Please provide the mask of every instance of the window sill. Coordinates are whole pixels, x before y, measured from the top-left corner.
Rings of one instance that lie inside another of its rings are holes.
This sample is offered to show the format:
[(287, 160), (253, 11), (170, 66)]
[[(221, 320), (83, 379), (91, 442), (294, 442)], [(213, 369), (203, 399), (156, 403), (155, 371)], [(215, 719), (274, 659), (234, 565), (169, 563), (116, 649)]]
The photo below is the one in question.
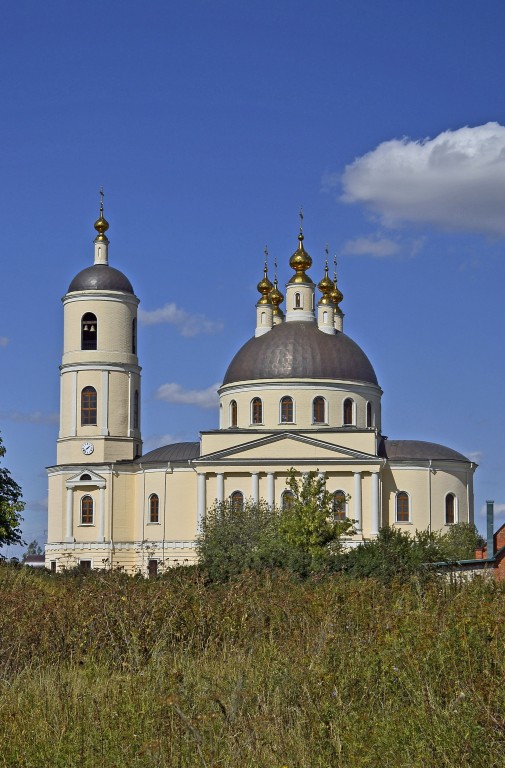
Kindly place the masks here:
[(95, 527), (95, 525), (94, 523), (90, 523), (86, 524), (81, 523), (76, 527)]
[(148, 522), (147, 521), (146, 525), (151, 526), (161, 525), (161, 522), (150, 522), (152, 521)]
[(296, 422), (292, 421), (293, 422), (279, 422), (278, 425), (281, 426), (291, 426), (296, 425)]
[(413, 524), (412, 521), (395, 521), (395, 525), (411, 525)]
[(315, 427), (322, 426), (329, 426), (329, 423), (326, 421), (313, 421), (312, 424), (312, 426), (317, 426)]

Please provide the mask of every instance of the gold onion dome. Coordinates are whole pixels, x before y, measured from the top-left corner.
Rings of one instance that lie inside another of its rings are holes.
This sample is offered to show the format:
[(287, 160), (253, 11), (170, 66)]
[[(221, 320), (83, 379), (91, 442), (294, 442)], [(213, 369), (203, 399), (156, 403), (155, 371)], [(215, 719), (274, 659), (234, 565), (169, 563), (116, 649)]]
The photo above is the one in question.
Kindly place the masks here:
[(337, 308), (344, 297), (340, 290), (337, 288), (336, 279), (333, 283), (333, 286), (329, 294), (331, 300)]
[(292, 276), (289, 283), (307, 283), (312, 284), (313, 282), (309, 276), (305, 274), (306, 270), (309, 269), (312, 264), (312, 259), (308, 253), (304, 250), (303, 243), (304, 238), (301, 228), (298, 237), (299, 242), (298, 249), (293, 254), (290, 259), (290, 265), (295, 271), (295, 275)]
[(105, 233), (109, 228), (109, 224), (103, 215), (103, 201), (100, 204), (100, 214), (99, 218), (95, 221), (94, 226), (95, 229), (98, 233), (97, 240), (107, 240)]
[(278, 290), (278, 283), (277, 278), (275, 278), (273, 287), (269, 295), (269, 299), (274, 308), (274, 314), (278, 315), (282, 314), (282, 310), (280, 310), (280, 305), (284, 299), (284, 295)]
[(328, 304), (332, 303), (331, 293), (334, 289), (334, 285), (333, 281), (329, 278), (328, 273), (328, 263), (326, 260), (325, 271), (325, 275), (318, 284), (318, 288), (321, 292), (322, 296), (319, 302), (321, 304)]
[(273, 288), (273, 286), (267, 275), (267, 267), (265, 264), (264, 271), (264, 275), (262, 280), (257, 284), (257, 289), (261, 295), (261, 297), (258, 303), (261, 304), (270, 304), (270, 294)]

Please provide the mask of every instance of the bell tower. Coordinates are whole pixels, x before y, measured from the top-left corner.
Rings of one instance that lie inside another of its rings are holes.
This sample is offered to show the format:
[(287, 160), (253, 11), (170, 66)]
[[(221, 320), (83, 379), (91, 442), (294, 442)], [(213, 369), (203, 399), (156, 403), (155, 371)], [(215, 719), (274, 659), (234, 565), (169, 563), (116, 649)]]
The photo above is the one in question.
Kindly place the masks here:
[(60, 429), (57, 444), (57, 465), (112, 462), (118, 460), (131, 460), (142, 453), (140, 412), (141, 394), (141, 373), (137, 353), (137, 310), (139, 302), (127, 277), (108, 263), (109, 240), (106, 235), (109, 225), (104, 217), (103, 196), (101, 191), (100, 214), (94, 225), (97, 235), (94, 241), (94, 264), (77, 273), (62, 300), (64, 309), (64, 341), (62, 362), (60, 368)]

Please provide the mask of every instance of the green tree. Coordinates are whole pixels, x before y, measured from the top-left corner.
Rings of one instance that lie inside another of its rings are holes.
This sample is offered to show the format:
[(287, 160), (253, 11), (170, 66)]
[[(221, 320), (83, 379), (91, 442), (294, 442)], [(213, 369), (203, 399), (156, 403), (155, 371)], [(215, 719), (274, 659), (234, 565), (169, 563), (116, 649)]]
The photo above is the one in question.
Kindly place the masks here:
[(441, 559), (449, 561), (456, 561), (468, 559), (473, 559), (475, 556), (475, 549), (483, 545), (484, 541), (478, 532), (474, 524), (464, 523), (462, 522), (451, 525), (448, 531), (440, 537)]
[(414, 536), (395, 527), (386, 526), (381, 528), (376, 538), (366, 541), (355, 548), (345, 553), (341, 560), (343, 570), (350, 576), (375, 578), (384, 583), (389, 583), (393, 581), (407, 581), (414, 575), (425, 577), (430, 576), (432, 572), (427, 564), (443, 560), (440, 544), (440, 535), (426, 531), (416, 532)]
[(33, 555), (39, 555), (43, 554), (43, 549), (39, 544), (37, 540), (34, 540), (28, 544), (27, 549), (23, 555), (22, 560), (23, 563), (26, 562), (27, 557)]
[(212, 581), (225, 581), (249, 568), (258, 570), (269, 567), (278, 567), (284, 564), (285, 555), (279, 533), (279, 510), (272, 508), (264, 501), (255, 502), (250, 499), (239, 505), (229, 500), (215, 503), (208, 512), (202, 524), (201, 532), (197, 538), (196, 547), (200, 564), (205, 570)]
[(299, 478), (292, 467), (288, 473), (287, 486), (292, 496), (290, 504), (283, 509), (280, 520), (281, 534), (289, 546), (310, 561), (310, 568), (314, 570), (329, 564), (342, 549), (342, 537), (354, 534), (353, 520), (341, 519), (336, 513), (333, 495), (327, 490), (325, 477), (317, 471), (311, 471)]
[[(4, 467), (0, 467), (0, 547), (6, 544), (17, 544), (22, 543), (20, 526), (23, 519), (20, 514), (23, 510), (25, 505), (22, 501), (22, 492), (20, 487), (13, 479), (8, 469)], [(0, 435), (0, 458), (4, 457), (6, 450)]]

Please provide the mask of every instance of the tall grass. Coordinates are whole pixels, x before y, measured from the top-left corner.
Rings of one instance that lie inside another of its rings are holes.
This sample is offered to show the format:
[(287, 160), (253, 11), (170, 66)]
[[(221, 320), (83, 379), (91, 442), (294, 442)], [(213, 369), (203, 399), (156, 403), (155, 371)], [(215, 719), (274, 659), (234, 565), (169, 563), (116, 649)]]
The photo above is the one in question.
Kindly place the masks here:
[(226, 585), (207, 586), (197, 570), (181, 569), (153, 582), (113, 573), (94, 573), (86, 577), (51, 577), (2, 566), (0, 570), (0, 725), (1, 733), (0, 766), (128, 766), (300, 768), (378, 766), (469, 767), (502, 766), (505, 736), (504, 586), (479, 580), (459, 585), (440, 580), (422, 589), (416, 584), (386, 587), (377, 583), (336, 577), (298, 582), (282, 574), (246, 575)]

